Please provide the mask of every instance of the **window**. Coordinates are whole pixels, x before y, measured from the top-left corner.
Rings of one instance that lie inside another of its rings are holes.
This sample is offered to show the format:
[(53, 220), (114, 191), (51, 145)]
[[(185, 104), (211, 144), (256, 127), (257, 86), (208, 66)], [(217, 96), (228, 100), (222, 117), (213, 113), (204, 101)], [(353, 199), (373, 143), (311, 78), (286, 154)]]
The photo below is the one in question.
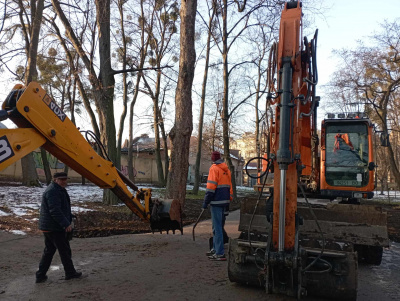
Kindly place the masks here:
[(326, 154), (325, 175), (327, 184), (334, 186), (363, 187), (368, 184), (369, 177), (368, 162), (368, 128), (366, 123), (338, 123), (336, 124), (328, 124), (326, 128)]

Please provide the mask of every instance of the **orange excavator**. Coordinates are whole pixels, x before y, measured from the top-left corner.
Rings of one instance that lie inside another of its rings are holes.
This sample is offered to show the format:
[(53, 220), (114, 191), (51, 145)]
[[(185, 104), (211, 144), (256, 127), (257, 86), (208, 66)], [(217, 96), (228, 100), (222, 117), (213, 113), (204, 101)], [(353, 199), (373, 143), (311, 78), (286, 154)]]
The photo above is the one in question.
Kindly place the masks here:
[[(151, 199), (151, 189), (139, 189), (134, 183), (115, 167), (114, 163), (109, 159), (102, 145), (97, 137), (87, 132), (86, 139), (56, 103), (37, 82), (32, 82), (26, 87), (19, 84), (14, 87), (2, 105), (0, 112), (0, 122), (8, 118), (17, 125), (17, 129), (0, 129), (0, 171), (41, 146), (55, 157), (99, 187), (110, 190), (135, 214), (143, 220), (150, 222), (151, 231), (168, 231), (182, 230), (181, 208), (179, 201), (169, 199)], [(99, 155), (95, 150), (92, 143), (87, 142), (94, 138), (98, 149), (102, 150)]]
[[(228, 275), (231, 281), (265, 287), (267, 292), (289, 295), (299, 299), (309, 294), (341, 300), (357, 300), (357, 273), (359, 256), (372, 263), (380, 264), (383, 247), (389, 246), (386, 225), (386, 214), (379, 208), (355, 204), (355, 200), (372, 197), (374, 168), (371, 135), (372, 123), (361, 115), (336, 119), (331, 116), (323, 121), (320, 139), (317, 132), (317, 110), (320, 98), (315, 95), (318, 78), (316, 64), (316, 47), (318, 30), (310, 41), (306, 38), (302, 39), (302, 3), (298, 1), (285, 2), (280, 21), (279, 42), (271, 47), (269, 76), (270, 90), (267, 100), (275, 109), (268, 135), (270, 152), (262, 158), (265, 162), (262, 181), (265, 187), (269, 173), (273, 173), (273, 182), (266, 200), (262, 201), (264, 187), (259, 188), (260, 194), (258, 200), (246, 200), (241, 206), (239, 229), (241, 233), (237, 239), (231, 239), (229, 245)], [(339, 197), (348, 203), (318, 204), (317, 209), (309, 199), (310, 195), (334, 199)]]

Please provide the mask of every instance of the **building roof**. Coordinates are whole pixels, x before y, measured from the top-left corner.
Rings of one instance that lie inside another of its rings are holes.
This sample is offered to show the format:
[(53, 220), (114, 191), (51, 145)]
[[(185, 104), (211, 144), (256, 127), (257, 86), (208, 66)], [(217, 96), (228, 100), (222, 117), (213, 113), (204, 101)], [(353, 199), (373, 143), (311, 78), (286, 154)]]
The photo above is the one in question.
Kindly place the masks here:
[[(155, 138), (152, 138), (147, 135), (149, 134), (142, 134), (142, 135), (133, 139), (133, 152), (149, 152), (154, 151), (155, 147)], [(130, 140), (126, 139), (121, 149), (121, 152), (124, 153), (128, 152), (129, 141)], [(160, 150), (163, 150), (162, 146)]]
[[(133, 138), (133, 152), (137, 153), (140, 152), (151, 152), (155, 150), (155, 138), (151, 137), (147, 134), (141, 134), (143, 135)], [(240, 154), (240, 150), (234, 149), (230, 149), (230, 155), (231, 159), (234, 159), (240, 161), (244, 161)], [(191, 136), (190, 141), (190, 146), (191, 152), (197, 152), (197, 147), (198, 137), (194, 136)], [(128, 153), (129, 140), (125, 139), (124, 143), (121, 149), (121, 153)], [(222, 148), (216, 148), (215, 150), (220, 152), (223, 156), (224, 152)], [(170, 142), (168, 138), (168, 147), (170, 147)], [(211, 156), (211, 151), (209, 155)], [(163, 150), (163, 147), (160, 148)], [(203, 154), (204, 157), (204, 151)], [(163, 142), (162, 138), (161, 139)], [(204, 148), (204, 143), (203, 146)]]

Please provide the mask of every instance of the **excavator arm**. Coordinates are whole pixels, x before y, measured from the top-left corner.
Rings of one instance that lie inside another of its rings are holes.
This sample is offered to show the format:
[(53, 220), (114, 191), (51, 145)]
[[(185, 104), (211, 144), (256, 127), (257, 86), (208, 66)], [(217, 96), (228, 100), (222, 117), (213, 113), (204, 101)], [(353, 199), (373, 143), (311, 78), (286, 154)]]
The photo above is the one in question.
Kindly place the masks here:
[[(112, 162), (99, 155), (56, 103), (37, 82), (32, 82), (27, 87), (16, 85), (3, 103), (0, 113), (0, 120), (10, 119), (17, 125), (18, 129), (0, 129), (0, 171), (41, 146), (58, 159), (96, 185), (104, 189), (110, 189), (134, 213), (143, 220), (150, 222), (152, 231), (173, 230), (179, 229), (182, 233), (181, 209), (179, 202), (175, 200), (151, 200), (151, 189), (140, 189), (117, 169)], [(135, 196), (128, 188), (136, 191)]]

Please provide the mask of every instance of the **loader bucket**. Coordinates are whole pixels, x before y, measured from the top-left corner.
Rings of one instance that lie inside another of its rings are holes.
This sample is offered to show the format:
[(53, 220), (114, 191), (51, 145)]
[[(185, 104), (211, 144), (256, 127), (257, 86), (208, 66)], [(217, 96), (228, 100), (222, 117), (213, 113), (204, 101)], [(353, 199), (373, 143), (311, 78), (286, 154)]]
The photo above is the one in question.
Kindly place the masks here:
[(150, 220), (151, 226), (151, 230), (153, 233), (157, 231), (158, 232), (166, 231), (168, 235), (170, 229), (175, 235), (175, 230), (179, 230), (183, 235), (182, 218), (182, 213), (181, 206), (178, 200), (168, 199), (153, 199), (152, 202), (151, 215)]

